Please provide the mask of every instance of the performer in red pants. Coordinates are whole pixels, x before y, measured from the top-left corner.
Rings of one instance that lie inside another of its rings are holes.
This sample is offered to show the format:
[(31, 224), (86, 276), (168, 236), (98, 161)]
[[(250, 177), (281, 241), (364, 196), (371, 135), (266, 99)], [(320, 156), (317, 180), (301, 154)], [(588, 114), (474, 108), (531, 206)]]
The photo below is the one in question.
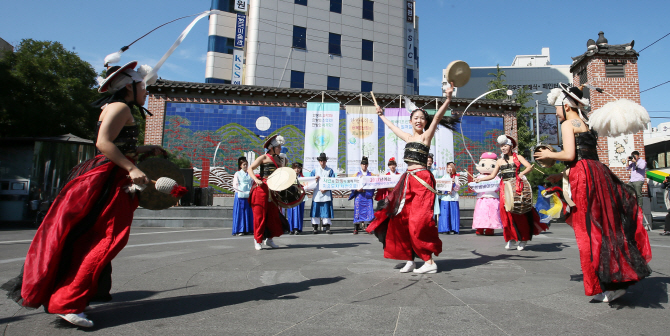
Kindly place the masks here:
[[(435, 179), (427, 167), (428, 155), (431, 141), (439, 124), (452, 129), (459, 119), (451, 117), (443, 118), (451, 100), (453, 89), (453, 84), (445, 90), (447, 98), (433, 118), (425, 111), (421, 109), (415, 109), (410, 116), (410, 122), (413, 128), (413, 134), (406, 133), (396, 126), (383, 115), (383, 110), (378, 106), (377, 111), (382, 121), (401, 139), (406, 142), (404, 154), (404, 160), (408, 165), (408, 169), (388, 197), (388, 201), (383, 208), (375, 213), (375, 218), (366, 230), (370, 233), (374, 232), (384, 245), (384, 257), (390, 259), (407, 260), (406, 264), (399, 272), (404, 273), (410, 272), (421, 273), (437, 273), (437, 266), (431, 256), (441, 253), (442, 245), (433, 216), (433, 210), (435, 198)], [(426, 261), (421, 268), (415, 269), (414, 256)]]
[[(264, 182), (277, 168), (284, 167), (288, 164), (288, 160), (280, 155), (282, 146), (285, 142), (284, 138), (279, 135), (273, 135), (266, 140), (264, 147), (267, 151), (267, 153), (258, 157), (248, 168), (248, 173), (254, 179), (255, 183), (251, 191), (250, 203), (252, 208), (254, 221), (254, 246), (257, 251), (262, 249), (261, 243), (270, 248), (279, 248), (273, 241), (273, 238), (281, 236), (284, 232), (288, 230), (288, 222), (275, 204), (269, 200), (269, 191), (268, 186)], [(255, 175), (253, 170), (260, 166), (260, 179)]]
[(138, 63), (134, 61), (122, 66), (109, 67), (107, 78), (101, 83), (99, 91), (114, 94), (97, 101), (105, 106), (100, 116), (96, 129), (96, 145), (100, 153), (94, 158), (80, 164), (71, 171), (67, 183), (59, 193), (36, 233), (26, 257), (22, 274), (1, 287), (9, 291), (9, 297), (26, 307), (36, 308), (43, 305), (48, 313), (57, 314), (69, 322), (81, 327), (93, 327), (93, 322), (82, 312), (96, 293), (102, 273), (111, 278), (111, 261), (127, 243), (134, 211), (138, 205), (138, 197), (125, 192), (125, 188), (132, 183), (145, 184), (149, 182), (145, 174), (135, 166), (137, 154), (162, 151), (158, 146), (137, 146), (137, 138), (139, 131), (131, 112), (133, 106), (142, 106), (145, 102), (147, 92), (143, 80), (144, 75), (133, 70)]
[[(569, 183), (563, 188), (567, 203), (571, 206), (568, 222), (574, 229), (579, 250), (585, 293), (588, 297), (593, 295), (595, 301), (610, 302), (624, 295), (627, 288), (650, 275), (651, 271), (648, 265), (652, 255), (648, 236), (643, 224), (643, 213), (637, 202), (634, 190), (625, 184), (606, 166), (599, 161), (597, 150), (597, 135), (589, 126), (581, 108), (588, 104), (580, 88), (570, 87), (561, 83), (561, 88), (552, 89), (548, 97), (548, 103), (555, 104), (557, 117), (561, 122), (561, 128), (563, 143), (563, 151), (555, 153), (548, 150), (542, 150), (535, 154), (536, 160), (551, 159), (563, 161), (569, 167), (566, 171)], [(556, 174), (547, 178), (555, 183), (563, 179), (564, 174)], [(615, 121), (625, 123), (626, 116), (609, 115)]]

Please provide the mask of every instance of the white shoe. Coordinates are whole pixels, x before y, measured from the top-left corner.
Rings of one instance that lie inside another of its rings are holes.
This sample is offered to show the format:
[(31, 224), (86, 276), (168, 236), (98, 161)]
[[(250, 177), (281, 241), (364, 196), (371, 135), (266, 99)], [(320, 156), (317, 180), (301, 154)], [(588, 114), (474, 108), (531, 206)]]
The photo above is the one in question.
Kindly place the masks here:
[(624, 289), (619, 289), (621, 290), (611, 291), (606, 291), (603, 293), (605, 297), (602, 301), (608, 303), (613, 301), (619, 298), (625, 294), (626, 294), (626, 290)]
[(255, 251), (256, 250), (262, 250), (262, 245), (260, 243), (254, 242)]
[(415, 265), (414, 261), (407, 261), (406, 265), (402, 268), (401, 268), (399, 272), (402, 273), (407, 273), (411, 272), (415, 270)]
[(525, 249), (527, 243), (526, 241), (522, 241), (518, 243), (517, 250), (521, 251)]
[(272, 239), (268, 238), (266, 240), (265, 238), (264, 244), (269, 247), (274, 248), (279, 248), (279, 246), (274, 243)]
[(423, 274), (429, 274), (436, 273), (437, 271), (437, 267), (436, 263), (430, 264), (426, 262), (418, 269), (414, 269), (413, 271), (414, 273)]
[(71, 314), (57, 314), (58, 316), (76, 326), (89, 328), (94, 326), (94, 323), (90, 320), (87, 317), (84, 313), (75, 314), (69, 313)]
[(509, 250), (513, 249), (515, 244), (516, 244), (516, 241), (512, 240), (508, 241), (505, 247), (505, 249)]
[(605, 299), (605, 293), (603, 292), (604, 293), (595, 294), (597, 295), (593, 296), (592, 300), (596, 301), (601, 302)]

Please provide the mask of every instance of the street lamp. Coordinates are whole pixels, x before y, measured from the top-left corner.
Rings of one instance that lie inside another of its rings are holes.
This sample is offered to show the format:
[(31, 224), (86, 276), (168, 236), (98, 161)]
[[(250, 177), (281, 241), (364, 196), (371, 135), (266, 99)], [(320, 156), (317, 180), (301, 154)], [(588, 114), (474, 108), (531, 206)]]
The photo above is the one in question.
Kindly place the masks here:
[[(539, 124), (539, 102), (536, 98), (535, 100), (536, 106), (536, 145), (539, 145), (540, 141)], [(540, 95), (544, 92), (540, 91), (536, 91), (532, 93), (535, 95)]]

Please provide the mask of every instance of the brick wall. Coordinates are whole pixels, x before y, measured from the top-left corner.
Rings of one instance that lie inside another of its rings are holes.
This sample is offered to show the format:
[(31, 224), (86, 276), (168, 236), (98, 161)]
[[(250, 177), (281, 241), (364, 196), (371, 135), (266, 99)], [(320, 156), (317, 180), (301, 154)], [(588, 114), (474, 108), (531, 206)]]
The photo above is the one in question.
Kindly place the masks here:
[[(577, 84), (580, 83), (578, 73), (586, 67), (587, 73), (587, 79), (589, 83), (601, 88), (607, 92), (618, 98), (627, 98), (641, 105), (637, 61), (637, 57), (631, 56), (605, 56), (597, 55), (587, 57), (572, 69), (573, 75), (573, 83)], [(607, 78), (605, 74), (605, 62), (604, 58), (611, 58), (620, 61), (625, 61), (625, 78)], [(611, 96), (593, 91), (590, 91), (590, 97), (591, 111), (595, 111), (603, 106), (608, 102), (613, 101)], [(600, 137), (598, 141), (598, 154), (601, 162), (609, 166), (609, 151), (607, 137)], [(645, 158), (645, 153), (643, 137), (643, 131), (634, 135), (634, 150), (639, 151), (642, 158)], [(615, 167), (610, 169), (621, 179), (627, 183), (631, 173), (624, 168)]]
[(145, 135), (145, 144), (150, 145), (162, 145), (163, 139), (163, 133), (164, 125), (166, 96), (162, 94), (150, 94), (148, 98), (148, 109), (154, 116), (147, 116), (146, 120)]

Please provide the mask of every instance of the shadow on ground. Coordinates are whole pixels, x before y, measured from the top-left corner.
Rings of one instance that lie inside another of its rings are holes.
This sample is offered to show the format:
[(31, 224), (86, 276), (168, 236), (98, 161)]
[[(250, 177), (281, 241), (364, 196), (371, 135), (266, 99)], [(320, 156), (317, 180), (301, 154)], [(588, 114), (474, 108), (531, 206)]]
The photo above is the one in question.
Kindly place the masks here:
[[(91, 319), (95, 321), (95, 329), (109, 328), (142, 321), (155, 320), (198, 313), (227, 306), (240, 304), (251, 301), (288, 300), (298, 298), (290, 294), (302, 292), (316, 286), (329, 285), (344, 280), (342, 277), (312, 279), (294, 283), (284, 283), (259, 287), (252, 289), (240, 291), (190, 295), (140, 301), (112, 303), (94, 309), (87, 313)], [(131, 300), (139, 300), (143, 297), (149, 297), (155, 294), (149, 291), (135, 291), (125, 297)], [(125, 293), (118, 293), (114, 295), (115, 299), (123, 298)]]

